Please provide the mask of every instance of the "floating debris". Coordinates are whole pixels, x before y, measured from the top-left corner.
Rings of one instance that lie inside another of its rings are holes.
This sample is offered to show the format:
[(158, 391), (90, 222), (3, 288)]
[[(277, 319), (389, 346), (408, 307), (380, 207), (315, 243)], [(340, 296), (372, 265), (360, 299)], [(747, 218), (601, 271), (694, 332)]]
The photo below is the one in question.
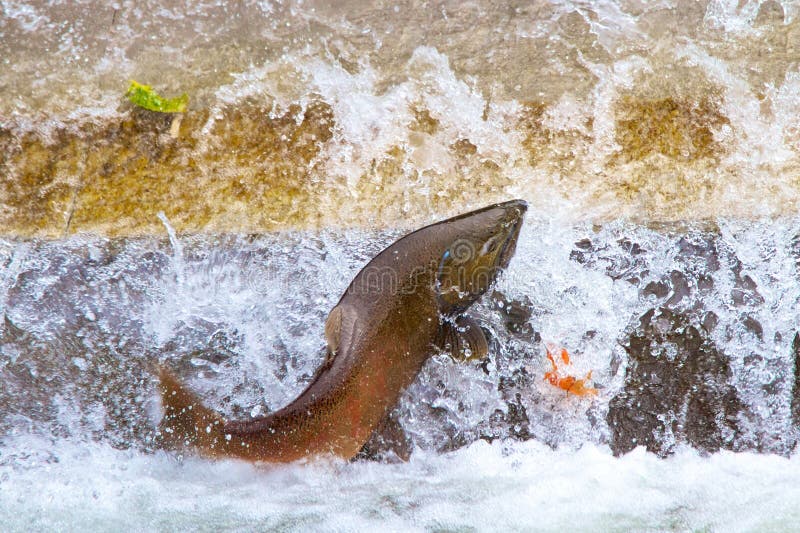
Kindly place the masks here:
[(131, 83), (126, 93), (128, 100), (135, 105), (148, 110), (165, 113), (181, 113), (185, 112), (188, 105), (189, 99), (188, 95), (184, 92), (181, 96), (169, 99), (164, 98), (156, 93), (151, 86), (141, 84), (131, 79)]
[[(546, 347), (546, 355), (552, 366), (552, 371), (546, 372), (543, 378), (554, 386), (566, 391), (569, 394), (574, 394), (580, 396), (593, 395), (597, 395), (597, 389), (587, 386), (591, 379), (592, 372), (591, 369), (583, 379), (579, 379), (571, 375), (560, 377), (559, 370), (551, 351), (555, 351), (555, 347), (551, 345)], [(561, 359), (564, 364), (570, 365), (570, 359), (567, 350), (562, 348), (560, 352)]]

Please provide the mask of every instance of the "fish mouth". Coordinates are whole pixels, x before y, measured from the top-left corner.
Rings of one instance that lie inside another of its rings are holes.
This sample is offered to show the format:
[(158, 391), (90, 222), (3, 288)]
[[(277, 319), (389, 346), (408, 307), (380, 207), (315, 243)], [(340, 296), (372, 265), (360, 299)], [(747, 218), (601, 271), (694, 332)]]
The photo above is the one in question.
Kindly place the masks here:
[(526, 202), (522, 200), (514, 200), (497, 205), (504, 208), (506, 212), (506, 219), (503, 224), (507, 234), (498, 258), (496, 266), (500, 269), (506, 269), (516, 250), (516, 245), (522, 226), (524, 217), (528, 206)]

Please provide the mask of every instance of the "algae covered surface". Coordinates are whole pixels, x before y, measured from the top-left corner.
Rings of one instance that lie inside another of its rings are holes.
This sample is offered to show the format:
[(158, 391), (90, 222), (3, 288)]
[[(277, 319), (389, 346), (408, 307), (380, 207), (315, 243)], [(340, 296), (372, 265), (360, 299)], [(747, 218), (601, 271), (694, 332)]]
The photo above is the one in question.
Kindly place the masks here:
[(306, 108), (298, 125), (293, 112), (271, 119), (266, 108), (246, 105), (227, 108), (207, 134), (200, 129), (208, 120), (208, 111), (186, 112), (176, 136), (169, 135), (173, 117), (133, 108), (112, 124), (86, 124), (75, 134), (60, 132), (52, 143), (28, 134), (8, 150), (6, 165), (9, 171), (3, 184), (6, 203), (4, 226), (8, 233), (31, 236), (61, 236), (86, 230), (111, 235), (134, 235), (157, 231), (162, 227), (156, 215), (163, 211), (180, 231), (265, 230), (302, 225), (309, 217), (309, 175), (319, 143), (330, 137), (330, 109), (323, 105)]

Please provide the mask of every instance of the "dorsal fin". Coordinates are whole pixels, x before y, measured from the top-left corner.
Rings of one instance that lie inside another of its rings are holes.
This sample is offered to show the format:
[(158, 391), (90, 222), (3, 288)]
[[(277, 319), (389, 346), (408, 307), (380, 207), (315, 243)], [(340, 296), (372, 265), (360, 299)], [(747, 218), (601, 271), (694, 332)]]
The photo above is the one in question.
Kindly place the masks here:
[(275, 412), (249, 421), (233, 422), (227, 422), (223, 428), (226, 434), (238, 435), (263, 431), (271, 422), (276, 415), (297, 405), (315, 385), (331, 368), (334, 364), (337, 356), (344, 348), (346, 353), (346, 349), (353, 340), (356, 327), (357, 311), (352, 305), (340, 304), (333, 308), (326, 319), (325, 328), (325, 336), (327, 344), (327, 351), (325, 359), (316, 370), (304, 392), (296, 399), (287, 406)]
[(325, 336), (329, 353), (334, 354), (337, 352), (340, 345), (342, 318), (342, 306), (336, 305), (330, 312), (326, 320), (325, 327)]
[(352, 343), (356, 328), (357, 314), (356, 310), (352, 305), (344, 304), (339, 304), (331, 310), (326, 320), (325, 327), (325, 336), (328, 348), (328, 357), (330, 358), (338, 354), (342, 347)]
[(356, 311), (351, 305), (343, 304), (339, 304), (333, 308), (326, 319), (325, 328), (325, 336), (329, 351), (333, 353), (338, 353), (340, 347), (351, 341), (354, 332), (357, 315)]

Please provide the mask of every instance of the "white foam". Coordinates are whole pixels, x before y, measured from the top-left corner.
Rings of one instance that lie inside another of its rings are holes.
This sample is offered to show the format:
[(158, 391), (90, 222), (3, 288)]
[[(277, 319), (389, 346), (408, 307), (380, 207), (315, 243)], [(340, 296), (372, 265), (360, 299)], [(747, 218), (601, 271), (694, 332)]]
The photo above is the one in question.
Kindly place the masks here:
[(16, 21), (22, 29), (28, 32), (32, 32), (37, 30), (43, 25), (50, 23), (48, 16), (42, 14), (34, 7), (28, 4), (12, 0), (4, 1), (2, 15), (6, 18)]
[(744, 2), (737, 0), (712, 0), (708, 3), (704, 20), (710, 27), (717, 29), (721, 29), (728, 33), (743, 34), (751, 34), (755, 32), (754, 23), (761, 2), (752, 0), (748, 0)]
[(216, 529), (270, 529), (331, 531), (356, 530), (419, 531), (437, 529), (580, 531), (634, 530), (793, 531), (800, 514), (795, 503), (800, 499), (800, 455), (792, 458), (724, 452), (705, 458), (687, 449), (664, 461), (639, 449), (616, 459), (605, 449), (588, 445), (576, 451), (554, 450), (537, 443), (507, 444), (478, 442), (455, 453), (440, 455), (418, 454), (405, 464), (319, 462), (305, 465), (258, 467), (235, 461), (178, 460), (167, 454), (144, 455), (100, 445), (63, 441), (55, 447), (59, 461), (48, 460), (51, 444), (27, 441), (28, 454), (6, 457), (0, 467), (0, 520), (7, 532), (35, 529), (130, 530), (211, 528)]

